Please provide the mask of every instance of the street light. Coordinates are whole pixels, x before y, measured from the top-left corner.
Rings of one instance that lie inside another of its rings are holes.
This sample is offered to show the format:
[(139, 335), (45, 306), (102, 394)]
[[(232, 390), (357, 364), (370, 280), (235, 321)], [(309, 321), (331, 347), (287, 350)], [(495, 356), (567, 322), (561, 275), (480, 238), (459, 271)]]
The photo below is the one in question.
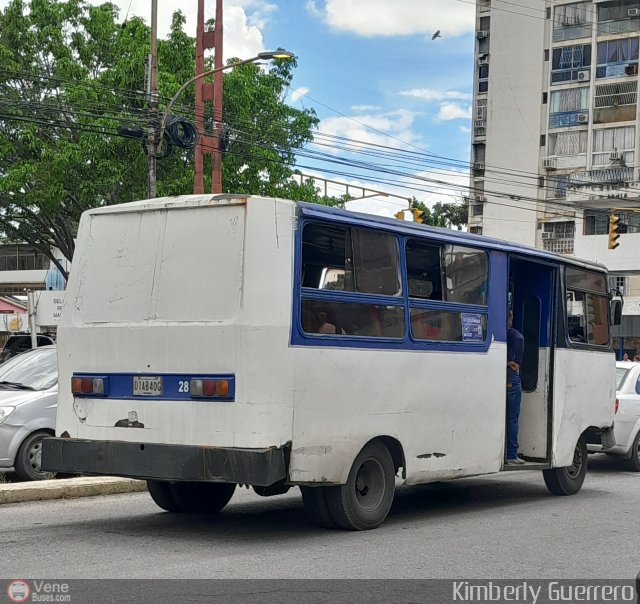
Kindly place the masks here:
[(246, 64), (255, 62), (261, 60), (286, 59), (292, 59), (296, 55), (283, 49), (273, 51), (266, 51), (258, 53), (256, 56), (243, 60), (232, 63), (198, 74), (183, 84), (174, 95), (169, 102), (164, 113), (161, 125), (159, 140), (162, 140), (170, 114), (171, 108), (177, 99), (188, 86), (198, 80), (211, 75)]

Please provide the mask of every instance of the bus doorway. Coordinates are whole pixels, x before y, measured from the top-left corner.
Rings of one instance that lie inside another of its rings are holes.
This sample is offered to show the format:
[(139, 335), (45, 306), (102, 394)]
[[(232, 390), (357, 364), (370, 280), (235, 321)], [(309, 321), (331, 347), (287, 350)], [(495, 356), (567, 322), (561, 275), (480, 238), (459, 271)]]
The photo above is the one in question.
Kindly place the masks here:
[(521, 369), (522, 393), (518, 438), (520, 456), (529, 462), (551, 463), (550, 439), (552, 416), (552, 399), (553, 331), (554, 285), (556, 281), (557, 268), (541, 263), (512, 257), (510, 264), (510, 288), (514, 318), (513, 326), (524, 336), (524, 351)]

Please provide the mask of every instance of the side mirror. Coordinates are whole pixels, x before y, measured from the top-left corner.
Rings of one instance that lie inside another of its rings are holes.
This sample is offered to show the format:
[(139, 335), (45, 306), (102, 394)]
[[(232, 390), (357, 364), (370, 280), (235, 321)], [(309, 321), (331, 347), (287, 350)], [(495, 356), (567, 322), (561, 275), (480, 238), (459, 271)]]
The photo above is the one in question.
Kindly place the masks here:
[(611, 325), (620, 325), (622, 318), (622, 304), (621, 300), (612, 300), (610, 303), (610, 309)]

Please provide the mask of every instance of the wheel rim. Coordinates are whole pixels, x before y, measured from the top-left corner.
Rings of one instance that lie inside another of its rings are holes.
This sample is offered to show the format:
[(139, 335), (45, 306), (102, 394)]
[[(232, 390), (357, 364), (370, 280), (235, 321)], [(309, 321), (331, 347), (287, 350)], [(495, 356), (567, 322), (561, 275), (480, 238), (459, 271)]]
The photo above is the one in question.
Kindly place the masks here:
[(38, 440), (33, 443), (28, 452), (28, 462), (31, 469), (34, 473), (40, 475), (44, 475), (48, 472), (43, 472), (41, 467), (42, 457), (42, 440)]
[(377, 508), (382, 501), (385, 493), (385, 473), (381, 464), (376, 459), (367, 459), (362, 464), (358, 470), (355, 481), (355, 492), (357, 501), (363, 510), (371, 511)]
[(583, 463), (584, 462), (582, 448), (579, 442), (574, 452), (573, 460), (573, 464), (568, 469), (568, 474), (570, 478), (574, 479), (578, 477), (582, 469)]

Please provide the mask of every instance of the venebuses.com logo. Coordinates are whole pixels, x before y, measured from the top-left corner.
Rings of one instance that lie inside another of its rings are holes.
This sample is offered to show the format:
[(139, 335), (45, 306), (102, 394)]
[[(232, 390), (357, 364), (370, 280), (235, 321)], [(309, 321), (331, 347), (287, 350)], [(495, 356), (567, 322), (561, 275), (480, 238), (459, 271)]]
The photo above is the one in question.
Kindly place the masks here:
[(23, 580), (12, 580), (7, 587), (7, 595), (10, 601), (16, 603), (22, 603), (28, 601), (31, 595), (31, 589), (28, 583)]

